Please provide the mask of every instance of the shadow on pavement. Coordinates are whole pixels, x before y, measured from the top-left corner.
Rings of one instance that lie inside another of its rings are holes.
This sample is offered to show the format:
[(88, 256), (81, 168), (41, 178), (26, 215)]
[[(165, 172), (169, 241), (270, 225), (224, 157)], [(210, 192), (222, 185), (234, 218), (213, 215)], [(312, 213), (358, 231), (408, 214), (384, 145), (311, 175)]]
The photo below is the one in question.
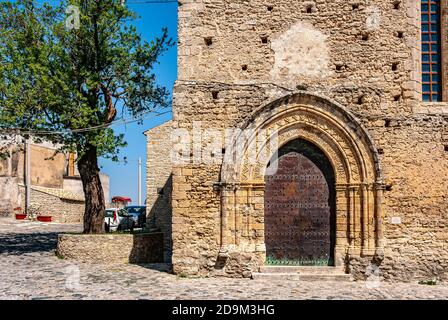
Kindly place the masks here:
[(28, 253), (41, 252), (47, 252), (56, 250), (58, 232), (48, 232), (46, 233), (6, 233), (0, 234), (0, 254), (19, 255)]
[(172, 274), (172, 268), (171, 264), (167, 263), (162, 263), (144, 264), (135, 264), (134, 262), (134, 265), (148, 269), (161, 272), (163, 273), (167, 273)]

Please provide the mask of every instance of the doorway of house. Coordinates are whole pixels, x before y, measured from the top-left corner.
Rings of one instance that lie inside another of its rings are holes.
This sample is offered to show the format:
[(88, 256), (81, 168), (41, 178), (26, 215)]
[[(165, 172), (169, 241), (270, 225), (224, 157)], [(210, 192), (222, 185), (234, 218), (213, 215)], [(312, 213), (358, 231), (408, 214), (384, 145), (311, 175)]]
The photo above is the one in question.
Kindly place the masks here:
[(265, 203), (265, 237), (267, 265), (330, 266), (334, 265), (334, 251), (336, 235), (336, 223), (335, 214), (336, 202), (335, 179), (332, 165), (324, 153), (312, 143), (301, 139), (296, 139), (280, 148), (278, 154), (269, 162), (266, 176)]

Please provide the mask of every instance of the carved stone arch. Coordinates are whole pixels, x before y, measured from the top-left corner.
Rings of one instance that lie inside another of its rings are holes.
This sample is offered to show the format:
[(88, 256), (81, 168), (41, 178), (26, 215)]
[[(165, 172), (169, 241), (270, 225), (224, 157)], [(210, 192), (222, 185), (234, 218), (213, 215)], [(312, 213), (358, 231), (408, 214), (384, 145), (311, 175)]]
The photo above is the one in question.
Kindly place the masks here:
[[(291, 123), (306, 123), (320, 128), (323, 133), (328, 132), (341, 144), (346, 144), (346, 149), (350, 148), (356, 157), (347, 158), (350, 162), (359, 161), (359, 165), (362, 172), (360, 182), (382, 182), (382, 175), (378, 152), (368, 132), (356, 118), (347, 110), (335, 102), (327, 99), (325, 105), (322, 97), (302, 92), (295, 95), (289, 95), (290, 99), (282, 98), (266, 105), (257, 110), (251, 117), (252, 121), (248, 120), (242, 125), (232, 139), (234, 143), (229, 150), (229, 156), (233, 157), (235, 161), (231, 161), (231, 166), (223, 167), (221, 181), (227, 183), (236, 183), (240, 180), (238, 169), (244, 167), (244, 162), (247, 158), (235, 154), (235, 150), (247, 152), (251, 147), (257, 134), (263, 130), (272, 130), (276, 131)], [(304, 103), (317, 103), (312, 106)], [(231, 168), (236, 169), (233, 173)], [(272, 108), (277, 105), (277, 109)]]
[(269, 160), (281, 146), (294, 139), (302, 139), (311, 143), (322, 151), (328, 158), (333, 167), (336, 180), (336, 231), (337, 235), (335, 253), (337, 264), (343, 264), (347, 256), (369, 256), (382, 254), (382, 212), (381, 208), (382, 188), (382, 174), (377, 149), (366, 129), (347, 109), (330, 99), (301, 91), (268, 103), (258, 109), (239, 127), (240, 131), (235, 133), (226, 155), (221, 174), (221, 243), (221, 251), (255, 252), (259, 255), (259, 263), (263, 263), (264, 241), (263, 232), (264, 176)]
[[(347, 159), (354, 156), (345, 154), (343, 148), (336, 143), (331, 136), (322, 134), (316, 127), (307, 124), (293, 123), (283, 128), (275, 134), (279, 137), (278, 145), (278, 149), (289, 142), (299, 138), (305, 140), (314, 144), (326, 155), (333, 167), (337, 183), (340, 184), (349, 183), (358, 179), (352, 177), (352, 172), (350, 163)], [(252, 165), (248, 165), (249, 169), (247, 179), (243, 178), (240, 182), (262, 182), (268, 164), (266, 161)], [(275, 156), (272, 151), (265, 159), (270, 159)], [(354, 168), (357, 177), (359, 172)]]

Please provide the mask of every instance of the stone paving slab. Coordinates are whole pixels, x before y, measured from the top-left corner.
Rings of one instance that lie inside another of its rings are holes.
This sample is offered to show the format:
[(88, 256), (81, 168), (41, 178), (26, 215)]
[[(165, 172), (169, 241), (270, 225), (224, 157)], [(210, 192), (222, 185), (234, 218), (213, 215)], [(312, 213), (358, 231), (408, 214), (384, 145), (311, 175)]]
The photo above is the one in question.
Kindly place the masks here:
[(198, 279), (189, 279), (158, 271), (158, 266), (152, 265), (141, 266), (135, 265), (89, 265), (57, 258), (55, 253), (57, 234), (64, 232), (77, 232), (82, 230), (81, 225), (74, 225), (20, 221), (0, 217), (0, 299), (250, 299), (377, 299), (448, 299), (448, 285), (425, 286), (414, 283), (402, 284), (379, 283), (379, 287), (368, 286), (365, 282), (311, 282), (262, 279), (258, 280), (218, 278)]

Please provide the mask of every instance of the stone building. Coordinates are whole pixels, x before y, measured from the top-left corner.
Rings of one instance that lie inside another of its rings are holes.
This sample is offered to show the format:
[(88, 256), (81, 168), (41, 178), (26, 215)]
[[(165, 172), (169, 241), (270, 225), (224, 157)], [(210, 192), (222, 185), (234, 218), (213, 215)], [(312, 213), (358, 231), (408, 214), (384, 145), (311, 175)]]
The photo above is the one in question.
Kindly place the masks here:
[[(171, 224), (161, 228), (171, 237), (173, 270), (178, 274), (208, 276), (248, 276), (267, 265), (334, 266), (360, 280), (376, 269), (384, 279), (405, 280), (432, 277), (448, 279), (448, 0), (320, 0), (316, 1), (266, 0), (182, 0), (179, 7), (178, 78), (174, 88), (173, 119), (170, 130), (156, 128), (147, 133), (150, 144), (153, 131), (162, 145), (149, 144), (156, 152), (148, 157), (149, 207), (171, 176), (172, 194), (158, 214), (171, 216)], [(164, 168), (156, 169), (159, 162)]]
[[(39, 215), (51, 215), (54, 222), (67, 223), (73, 223), (82, 222), (84, 211), (84, 199), (82, 183), (76, 168), (74, 154), (55, 154), (57, 147), (49, 143), (31, 143), (30, 148), (30, 199), (29, 208), (31, 213)], [(26, 192), (25, 188), (26, 182), (25, 157), (24, 148), (14, 147), (11, 151), (11, 156), (4, 160), (0, 161), (0, 209), (2, 216), (11, 216), (15, 208), (20, 208), (24, 211)], [(109, 179), (108, 175), (100, 174), (106, 199), (109, 199)]]
[(172, 120), (166, 123), (151, 130), (145, 132), (147, 140), (147, 164), (146, 168), (147, 174), (147, 197), (146, 201), (147, 209), (147, 214), (149, 217), (150, 226), (156, 228), (163, 230), (164, 237), (163, 241), (164, 247), (164, 260), (171, 263), (172, 247), (172, 239), (171, 235), (172, 231), (172, 213), (171, 204), (172, 182), (172, 168), (170, 152), (171, 152), (171, 142)]

